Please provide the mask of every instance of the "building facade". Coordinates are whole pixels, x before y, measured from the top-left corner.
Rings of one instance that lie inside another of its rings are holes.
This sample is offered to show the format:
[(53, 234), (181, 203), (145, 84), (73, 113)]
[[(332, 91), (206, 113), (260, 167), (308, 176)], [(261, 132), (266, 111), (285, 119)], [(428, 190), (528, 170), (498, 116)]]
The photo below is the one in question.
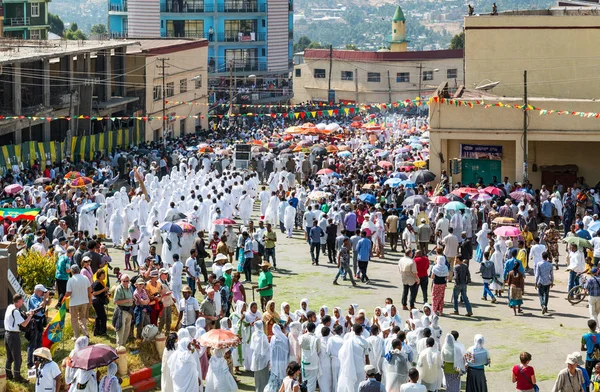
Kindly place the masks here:
[(49, 0), (3, 0), (2, 3), (4, 15), (3, 26), (3, 37), (19, 39), (44, 40), (48, 38), (49, 27), (48, 16), (48, 6)]

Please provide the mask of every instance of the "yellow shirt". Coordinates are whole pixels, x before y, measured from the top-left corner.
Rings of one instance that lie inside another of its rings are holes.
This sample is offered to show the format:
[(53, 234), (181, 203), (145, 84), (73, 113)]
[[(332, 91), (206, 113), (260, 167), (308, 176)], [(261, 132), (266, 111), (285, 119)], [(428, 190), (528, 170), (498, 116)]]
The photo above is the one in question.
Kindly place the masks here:
[(530, 231), (524, 232), (526, 231), (522, 231), (521, 234), (525, 242), (527, 248), (529, 248), (531, 245), (532, 240), (533, 242), (533, 236), (531, 232)]
[(527, 251), (524, 249), (519, 249), (519, 251), (516, 258), (520, 261), (523, 266), (523, 268), (527, 268)]

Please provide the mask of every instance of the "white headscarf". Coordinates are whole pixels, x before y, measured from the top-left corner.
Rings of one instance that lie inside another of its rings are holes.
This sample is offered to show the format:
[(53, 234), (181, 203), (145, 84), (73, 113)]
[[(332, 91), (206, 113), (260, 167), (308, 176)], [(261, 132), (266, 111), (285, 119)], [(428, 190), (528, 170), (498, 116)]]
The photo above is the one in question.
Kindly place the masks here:
[(268, 364), (270, 360), (270, 347), (268, 339), (264, 332), (263, 322), (259, 320), (255, 322), (250, 345), (252, 352), (252, 356), (250, 370), (255, 371), (263, 370)]
[(196, 321), (195, 323), (196, 331), (194, 338), (198, 339), (201, 336), (205, 333), (206, 333), (205, 327), (206, 323), (206, 321), (204, 317), (199, 317)]
[(78, 384), (87, 384), (83, 391), (98, 391), (98, 386), (96, 378), (96, 370), (94, 369), (87, 370), (81, 369), (77, 369), (74, 379), (68, 392), (74, 392), (78, 391)]
[[(246, 322), (251, 323), (262, 319), (262, 315), (260, 311), (258, 311), (258, 304), (254, 301), (252, 302), (251, 302), (247, 309), (245, 316), (245, 318)], [(257, 306), (257, 310), (256, 312), (252, 312), (251, 307), (252, 309), (252, 304), (256, 304)]]
[[(74, 355), (80, 350), (88, 346), (89, 340), (87, 336), (80, 336), (76, 341), (74, 347), (70, 353), (68, 358), (73, 358)], [(65, 382), (68, 384), (72, 384), (75, 378), (76, 373), (78, 369), (67, 366), (65, 370)]]
[(447, 265), (446, 264), (446, 258), (444, 257), (438, 257), (436, 260), (436, 264), (433, 266), (432, 271), (433, 274), (439, 277), (447, 277), (449, 274), (449, 270)]
[(100, 382), (99, 388), (99, 392), (106, 392), (121, 391), (118, 379), (116, 375), (118, 368), (115, 362), (108, 364), (107, 371), (107, 375), (102, 378)]
[(477, 334), (474, 338), (474, 344), (469, 350), (474, 354), (480, 353), (485, 351), (484, 346), (483, 348), (484, 342), (484, 338), (481, 334)]
[(444, 362), (449, 362), (453, 363), (453, 369), (459, 369), (463, 371), (465, 368), (463, 355), (459, 347), (455, 346), (455, 339), (452, 334), (448, 333), (446, 336), (444, 344), (442, 348), (442, 357)]
[(229, 322), (229, 318), (227, 317), (220, 319), (220, 329), (225, 330), (230, 330), (228, 323)]
[[(186, 337), (178, 339), (178, 350), (170, 356), (168, 363), (170, 374), (174, 384), (175, 390), (181, 391), (194, 390), (193, 384), (198, 384), (198, 377), (200, 369), (196, 366), (197, 362), (193, 352), (188, 348), (192, 342), (188, 335)], [(180, 332), (185, 331), (184, 335), (186, 335), (187, 331), (182, 329), (178, 333), (178, 337)]]

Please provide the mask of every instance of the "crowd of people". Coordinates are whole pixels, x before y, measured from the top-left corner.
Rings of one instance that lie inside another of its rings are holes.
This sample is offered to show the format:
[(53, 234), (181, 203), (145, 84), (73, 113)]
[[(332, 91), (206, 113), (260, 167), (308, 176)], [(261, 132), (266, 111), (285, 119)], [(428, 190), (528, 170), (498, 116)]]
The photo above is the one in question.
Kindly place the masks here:
[[(534, 279), (543, 315), (550, 313), (548, 299), (558, 267), (562, 240), (582, 239), (566, 245), (570, 291), (587, 271), (591, 277), (584, 284), (589, 296), (590, 332), (594, 337), (600, 310), (600, 287), (597, 264), (600, 258), (599, 196), (581, 180), (568, 189), (557, 183), (550, 189), (495, 179), (475, 184), (451, 184), (445, 172), (435, 174), (426, 170), (430, 152), (426, 119), (393, 114), (365, 116), (368, 132), (351, 125), (352, 117), (339, 117), (333, 127), (310, 126), (312, 137), (299, 134), (297, 128), (284, 131), (276, 120), (258, 119), (253, 122), (211, 124), (212, 143), (189, 135), (166, 144), (149, 143), (86, 162), (35, 165), (29, 171), (14, 166), (2, 180), (4, 186), (19, 184), (21, 189), (5, 193), (2, 208), (39, 208), (34, 220), (3, 221), (0, 230), (3, 240), (15, 243), (20, 256), (32, 251), (56, 259), (57, 308), (67, 300), (76, 351), (88, 345), (89, 336), (108, 336), (109, 302), (117, 346), (151, 339), (158, 331), (167, 335), (161, 377), (163, 391), (236, 391), (240, 369), (253, 374), (256, 391), (331, 391), (340, 392), (461, 390), (461, 376), (465, 375), (467, 392), (487, 392), (485, 368), (491, 361), (482, 335), (475, 335), (472, 346), (460, 343), (458, 330), (443, 334), (440, 322), (449, 301), (456, 316), (464, 305), (466, 318), (474, 316), (468, 294), (474, 262), (483, 282), (482, 299), (510, 306), (517, 317), (522, 311), (525, 280)], [(373, 259), (383, 259), (388, 252), (397, 255), (402, 292), (399, 308), (390, 297), (368, 314), (356, 304), (311, 310), (308, 299), (302, 299), (297, 310), (274, 300), (274, 274), (277, 270), (278, 235), (290, 238), (300, 231), (315, 269), (323, 261), (337, 266), (333, 284), (377, 285), (368, 275)], [(28, 337), (27, 367), (50, 372), (45, 382), (59, 378), (49, 353), (42, 350), (42, 334), (50, 301), (48, 288), (37, 284), (28, 299), (16, 296), (5, 317), (8, 378), (22, 382), (19, 326), (36, 325)], [(236, 348), (212, 350), (200, 344), (201, 336), (212, 329), (227, 329), (241, 338)], [(523, 352), (512, 374), (518, 391), (533, 391), (536, 382), (529, 353)], [(230, 152), (236, 140), (254, 144), (248, 171), (236, 168)], [(559, 374), (555, 391), (580, 391), (564, 383), (585, 374), (575, 366), (582, 361), (573, 354), (567, 360), (569, 374)], [(74, 391), (96, 377), (93, 371), (73, 370), (66, 361), (64, 382)], [(594, 378), (597, 344), (584, 336), (581, 347), (588, 352), (585, 364), (588, 383)], [(100, 391), (118, 390), (115, 367), (111, 367)], [(124, 252), (124, 268), (112, 267), (115, 247)], [(91, 183), (71, 187), (70, 180), (89, 175)], [(93, 328), (87, 327), (91, 308), (95, 315)], [(448, 302), (444, 293), (452, 283), (452, 297)], [(249, 289), (258, 294), (259, 301), (250, 301)], [(420, 291), (423, 307), (415, 308)]]

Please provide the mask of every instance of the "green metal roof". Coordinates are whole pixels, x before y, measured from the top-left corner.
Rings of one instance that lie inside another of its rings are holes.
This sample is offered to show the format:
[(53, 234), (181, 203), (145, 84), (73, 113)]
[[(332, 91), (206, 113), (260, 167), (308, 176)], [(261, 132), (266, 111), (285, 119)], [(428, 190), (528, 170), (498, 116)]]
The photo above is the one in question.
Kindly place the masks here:
[(393, 20), (394, 22), (399, 21), (405, 21), (405, 18), (401, 7), (399, 6), (398, 6), (393, 17)]

